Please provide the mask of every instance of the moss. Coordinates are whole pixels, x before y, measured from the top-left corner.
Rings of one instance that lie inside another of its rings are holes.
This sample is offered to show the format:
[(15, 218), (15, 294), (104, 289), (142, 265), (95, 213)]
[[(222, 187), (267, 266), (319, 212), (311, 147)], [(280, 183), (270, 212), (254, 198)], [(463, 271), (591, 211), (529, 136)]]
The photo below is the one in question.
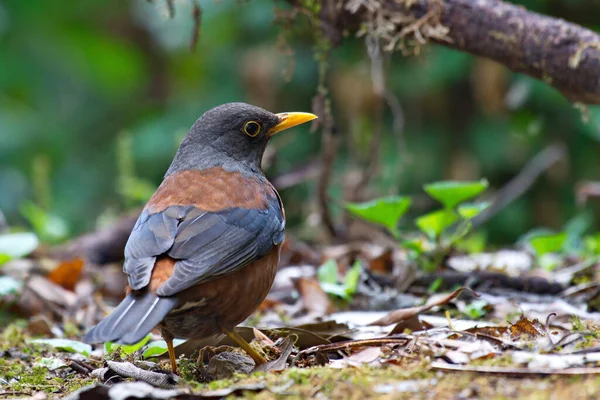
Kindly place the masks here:
[(26, 334), (25, 333), (25, 325), (17, 323), (13, 323), (4, 329), (0, 337), (0, 350), (6, 350), (10, 348), (16, 347), (24, 343)]
[(49, 393), (70, 393), (82, 387), (92, 383), (91, 379), (84, 378), (73, 372), (65, 373), (66, 370), (51, 372), (45, 368), (32, 366), (29, 360), (25, 361), (12, 359), (0, 359), (0, 370), (4, 379), (8, 382), (8, 390), (18, 392), (37, 392), (41, 391)]

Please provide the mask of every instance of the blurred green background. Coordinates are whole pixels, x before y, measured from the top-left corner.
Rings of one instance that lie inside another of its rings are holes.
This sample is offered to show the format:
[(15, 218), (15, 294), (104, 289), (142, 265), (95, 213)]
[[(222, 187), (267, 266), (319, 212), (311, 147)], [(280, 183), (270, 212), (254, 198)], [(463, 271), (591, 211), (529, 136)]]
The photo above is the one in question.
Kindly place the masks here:
[[(306, 15), (298, 14), (293, 24), (275, 22), (291, 8), (285, 1), (260, 0), (242, 1), (202, 1), (202, 22), (196, 50), (189, 50), (194, 24), (191, 0), (175, 0), (175, 16), (171, 19), (165, 1), (40, 1), (0, 0), (0, 209), (13, 227), (39, 223), (44, 239), (58, 241), (107, 223), (124, 211), (142, 204), (160, 181), (183, 135), (204, 110), (227, 101), (245, 101), (276, 111), (311, 111), (311, 100), (317, 91), (319, 66), (315, 59), (315, 28)], [(330, 190), (334, 216), (339, 217), (341, 200), (354, 174), (366, 167), (372, 133), (381, 126), (382, 145), (376, 172), (362, 196), (367, 198), (390, 193), (409, 194), (422, 193), (422, 184), (437, 180), (488, 178), (493, 189), (498, 189), (521, 170), (534, 155), (552, 143), (565, 143), (569, 157), (545, 173), (522, 198), (489, 221), (484, 228), (493, 244), (511, 243), (533, 227), (559, 228), (581, 211), (576, 204), (576, 184), (588, 180), (600, 180), (600, 110), (593, 106), (583, 113), (545, 84), (510, 72), (495, 63), (441, 47), (429, 46), (417, 57), (403, 57), (400, 53), (385, 57), (386, 86), (398, 99), (402, 114), (401, 128), (394, 133), (392, 113), (373, 92), (370, 61), (363, 38), (349, 38), (331, 52), (328, 83), (340, 143)], [(268, 156), (267, 173), (272, 178), (319, 161), (321, 144), (320, 130), (310, 134), (308, 126), (274, 139), (275, 156)], [(315, 216), (316, 178), (281, 190), (293, 231), (306, 232), (306, 225), (319, 226)], [(600, 30), (600, 3), (583, 0), (531, 0), (517, 3)], [(593, 200), (588, 207), (599, 209)]]

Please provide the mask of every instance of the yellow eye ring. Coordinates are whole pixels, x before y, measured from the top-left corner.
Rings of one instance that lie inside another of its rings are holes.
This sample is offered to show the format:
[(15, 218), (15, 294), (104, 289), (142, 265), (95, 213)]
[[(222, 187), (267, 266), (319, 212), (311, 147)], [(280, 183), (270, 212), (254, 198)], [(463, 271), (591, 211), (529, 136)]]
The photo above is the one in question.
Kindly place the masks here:
[(251, 137), (255, 137), (256, 136), (260, 133), (261, 127), (259, 123), (255, 121), (250, 121), (245, 124), (243, 129), (246, 134)]

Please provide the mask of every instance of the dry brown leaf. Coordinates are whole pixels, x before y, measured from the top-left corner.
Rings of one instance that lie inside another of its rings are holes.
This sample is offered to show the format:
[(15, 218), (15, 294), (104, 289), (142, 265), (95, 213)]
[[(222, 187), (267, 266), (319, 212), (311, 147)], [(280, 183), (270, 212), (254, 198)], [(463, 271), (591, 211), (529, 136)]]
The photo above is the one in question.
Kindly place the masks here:
[(271, 339), (259, 330), (255, 328), (251, 328), (253, 329), (254, 336), (256, 340), (262, 344), (273, 347), (275, 344)]
[(293, 350), (293, 345), (294, 341), (292, 337), (287, 337), (279, 347), (281, 352), (279, 357), (275, 360), (259, 365), (253, 370), (256, 371), (268, 372), (272, 371), (275, 372), (284, 370), (286, 367), (288, 359)]
[(475, 334), (479, 334), (487, 336), (496, 338), (500, 338), (508, 331), (508, 327), (498, 326), (489, 326), (485, 327), (476, 327), (465, 330), (467, 332)]
[(268, 297), (262, 301), (257, 310), (262, 312), (267, 311), (273, 309), (278, 306), (285, 304), (282, 301)]
[(369, 270), (376, 273), (385, 274), (391, 274), (393, 271), (393, 259), (392, 257), (393, 253), (392, 249), (385, 249), (382, 253), (373, 258), (368, 261), (368, 266)]
[(79, 282), (81, 275), (84, 263), (83, 259), (79, 258), (77, 258), (70, 260), (61, 262), (59, 265), (47, 274), (47, 278), (51, 281), (70, 291), (74, 291), (75, 285)]
[(408, 330), (408, 331), (413, 332), (425, 330), (432, 328), (434, 326), (424, 321), (421, 321), (417, 315), (415, 315), (410, 318), (406, 320), (399, 322), (392, 330), (389, 335), (393, 335), (403, 333)]
[(369, 324), (370, 325), (385, 326), (398, 323), (409, 319), (421, 313), (429, 310), (437, 306), (445, 305), (446, 304), (458, 296), (465, 290), (471, 292), (474, 296), (478, 297), (480, 296), (470, 289), (466, 287), (462, 287), (449, 294), (441, 296), (433, 296), (422, 306), (406, 308), (393, 311), (389, 313), (385, 316)]
[(322, 316), (327, 315), (333, 312), (334, 308), (327, 294), (324, 292), (319, 283), (315, 278), (300, 278), (294, 282), (300, 295), (304, 309), (310, 314), (314, 316)]
[(512, 339), (519, 338), (523, 336), (528, 336), (532, 338), (535, 338), (542, 334), (544, 329), (537, 319), (531, 321), (522, 314), (520, 318), (515, 324), (511, 324), (510, 329)]

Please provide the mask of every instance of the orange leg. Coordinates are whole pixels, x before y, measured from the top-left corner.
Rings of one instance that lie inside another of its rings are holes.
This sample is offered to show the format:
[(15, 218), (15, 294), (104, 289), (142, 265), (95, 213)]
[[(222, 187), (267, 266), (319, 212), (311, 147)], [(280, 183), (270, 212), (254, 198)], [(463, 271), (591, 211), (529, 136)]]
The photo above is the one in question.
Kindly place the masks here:
[(241, 347), (254, 361), (256, 365), (264, 364), (268, 361), (254, 349), (250, 345), (249, 343), (245, 341), (243, 337), (238, 334), (235, 330), (230, 330), (223, 328), (221, 328), (223, 332), (231, 339)]
[(177, 374), (177, 366), (174, 347), (173, 344), (173, 339), (171, 338), (164, 338), (168, 348), (168, 351), (172, 369), (172, 373)]

